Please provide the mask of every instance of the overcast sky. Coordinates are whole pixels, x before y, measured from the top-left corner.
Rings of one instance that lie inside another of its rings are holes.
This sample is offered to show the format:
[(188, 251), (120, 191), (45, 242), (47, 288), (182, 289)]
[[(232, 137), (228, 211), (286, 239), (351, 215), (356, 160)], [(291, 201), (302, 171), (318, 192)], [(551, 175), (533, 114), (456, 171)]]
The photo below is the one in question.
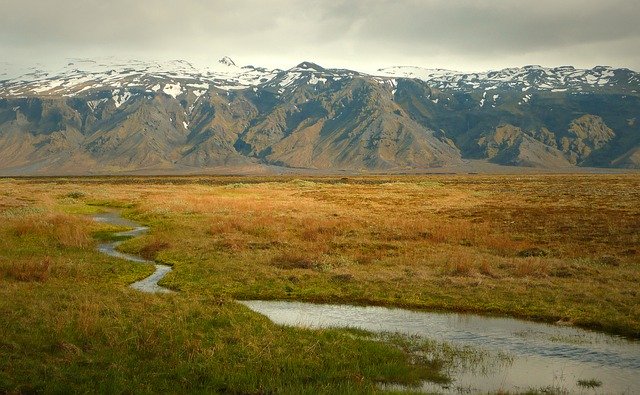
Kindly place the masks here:
[(392, 65), (405, 65), (475, 71), (533, 64), (546, 66), (571, 65), (590, 68), (597, 65), (625, 67), (640, 71), (640, 0), (301, 0), (0, 0), (0, 62), (27, 63), (53, 63), (69, 57), (117, 56), (150, 59), (184, 59), (199, 63), (214, 62), (224, 55), (229, 55), (240, 65), (252, 64), (270, 67), (289, 68), (304, 60), (314, 61), (326, 67), (342, 67), (369, 71)]

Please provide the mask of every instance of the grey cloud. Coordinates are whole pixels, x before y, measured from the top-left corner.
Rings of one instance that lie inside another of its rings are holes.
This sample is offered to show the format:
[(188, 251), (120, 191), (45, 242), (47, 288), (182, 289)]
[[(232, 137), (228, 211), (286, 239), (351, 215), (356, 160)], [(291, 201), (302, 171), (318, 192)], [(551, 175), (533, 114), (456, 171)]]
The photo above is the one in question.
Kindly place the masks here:
[[(489, 3), (482, 1), (460, 2), (447, 2), (439, 1), (411, 2), (415, 7), (398, 7), (385, 2), (371, 18), (361, 32), (361, 36), (374, 37), (388, 43), (407, 41), (420, 45), (449, 47), (467, 51), (492, 52), (507, 52), (521, 50), (532, 50), (590, 42), (607, 41), (632, 36), (638, 38), (640, 33), (637, 22), (638, 6), (630, 1), (591, 2), (581, 1), (538, 1), (534, 3), (495, 1)], [(389, 29), (381, 29), (380, 26), (395, 26)]]
[(0, 22), (0, 50), (5, 60), (43, 61), (58, 56), (77, 56), (101, 54), (210, 60), (214, 57), (226, 54), (240, 57), (242, 61), (285, 67), (304, 59), (337, 66), (358, 68), (372, 65), (413, 64), (434, 67), (473, 69), (484, 67), (511, 66), (518, 62), (551, 65), (559, 63), (583, 66), (605, 64), (640, 69), (640, 60), (636, 54), (640, 43), (640, 7), (637, 0), (539, 0), (535, 2), (516, 0), (400, 0), (396, 1), (380, 0), (272, 0), (268, 1), (238, 0), (136, 0), (48, 0), (3, 0)]

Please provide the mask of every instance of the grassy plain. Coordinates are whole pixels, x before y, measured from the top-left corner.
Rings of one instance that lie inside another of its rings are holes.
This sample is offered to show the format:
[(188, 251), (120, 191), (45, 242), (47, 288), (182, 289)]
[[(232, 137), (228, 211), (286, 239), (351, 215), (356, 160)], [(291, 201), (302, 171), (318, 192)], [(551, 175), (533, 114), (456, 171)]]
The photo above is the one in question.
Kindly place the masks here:
[[(388, 176), (336, 178), (150, 177), (0, 179), (0, 391), (51, 391), (164, 392), (209, 391), (244, 393), (289, 392), (372, 392), (380, 382), (418, 383), (422, 379), (444, 380), (440, 358), (418, 359), (400, 343), (382, 343), (348, 331), (281, 328), (235, 303), (233, 299), (291, 299), (316, 302), (371, 304), (507, 315), (587, 327), (640, 338), (640, 175), (444, 176)], [(150, 273), (152, 268), (107, 257), (95, 252), (96, 239), (107, 237), (111, 228), (92, 222), (88, 215), (108, 207), (120, 207), (125, 216), (151, 227), (147, 235), (124, 242), (122, 249), (175, 267), (160, 284), (178, 291), (172, 295), (144, 295), (126, 286)]]

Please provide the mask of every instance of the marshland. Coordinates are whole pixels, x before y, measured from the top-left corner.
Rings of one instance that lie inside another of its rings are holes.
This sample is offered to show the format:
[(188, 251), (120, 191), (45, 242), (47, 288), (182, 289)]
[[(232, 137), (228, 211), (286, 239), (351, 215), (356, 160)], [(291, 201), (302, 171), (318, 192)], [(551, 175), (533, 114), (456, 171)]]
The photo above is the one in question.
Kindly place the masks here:
[[(397, 389), (419, 389), (423, 382), (453, 383), (450, 366), (461, 363), (474, 364), (483, 351), (394, 335), (380, 337), (362, 329), (320, 328), (280, 326), (236, 301), (275, 300), (337, 305), (380, 306), (422, 311), (473, 314), (492, 317), (509, 317), (597, 331), (632, 340), (640, 338), (640, 175), (474, 175), (299, 177), (108, 177), (0, 179), (0, 392), (87, 392), (366, 393)], [(101, 253), (96, 246), (118, 239), (118, 251), (173, 268), (158, 284), (175, 292), (164, 294), (143, 293), (128, 286), (154, 273), (154, 265), (134, 263)], [(130, 227), (100, 223), (93, 217), (109, 211), (149, 228), (147, 232), (132, 238), (116, 236)], [(582, 381), (596, 388), (602, 377), (582, 377)]]

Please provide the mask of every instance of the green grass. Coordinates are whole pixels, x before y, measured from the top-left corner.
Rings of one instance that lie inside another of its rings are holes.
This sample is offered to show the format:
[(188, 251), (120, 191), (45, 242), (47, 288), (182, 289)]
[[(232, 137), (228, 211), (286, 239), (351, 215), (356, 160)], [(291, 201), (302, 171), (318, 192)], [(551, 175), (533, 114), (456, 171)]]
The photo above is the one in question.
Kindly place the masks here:
[[(106, 392), (363, 393), (376, 392), (378, 383), (419, 384), (422, 380), (447, 381), (443, 368), (457, 361), (479, 362), (484, 357), (471, 350), (451, 349), (430, 343), (416, 344), (394, 337), (382, 341), (358, 330), (311, 330), (279, 327), (232, 300), (237, 299), (281, 299), (465, 311), (514, 316), (552, 322), (556, 320), (640, 338), (640, 303), (638, 263), (640, 182), (637, 176), (516, 177), (433, 177), (327, 179), (189, 178), (0, 180), (0, 342), (0, 392)], [(149, 275), (154, 268), (107, 257), (94, 250), (99, 241), (123, 241), (122, 250), (174, 266), (160, 284), (178, 291), (171, 295), (145, 295), (130, 289), (128, 285)], [(87, 216), (106, 207), (120, 207), (124, 216), (150, 227), (148, 234), (124, 241), (112, 234), (122, 229), (92, 222)], [(534, 247), (547, 251), (546, 256), (519, 256)]]
[[(438, 366), (431, 363), (409, 364), (407, 354), (391, 345), (371, 340), (354, 339), (342, 331), (334, 330), (313, 331), (278, 327), (233, 302), (204, 298), (196, 301), (179, 296), (165, 297), (143, 295), (127, 290), (117, 291), (80, 287), (62, 299), (57, 291), (33, 290), (27, 295), (13, 293), (12, 309), (2, 305), (0, 310), (7, 321), (3, 328), (0, 389), (7, 391), (84, 392), (172, 392), (201, 391), (246, 393), (260, 391), (268, 392), (307, 393), (321, 391), (369, 392), (380, 382), (415, 383), (423, 379), (444, 379), (438, 373)], [(45, 305), (33, 303), (34, 298), (49, 302)]]
[[(33, 223), (32, 228), (16, 230), (21, 221), (17, 220), (0, 227), (0, 374), (0, 392), (39, 392), (52, 393), (83, 392), (120, 393), (124, 392), (149, 393), (219, 392), (224, 393), (375, 393), (378, 384), (386, 382), (416, 384), (423, 380), (446, 381), (438, 361), (428, 360), (417, 363), (397, 344), (362, 337), (354, 338), (351, 331), (331, 330), (309, 330), (279, 327), (225, 296), (199, 296), (183, 293), (168, 296), (143, 294), (128, 288), (128, 284), (151, 273), (152, 267), (109, 258), (95, 251), (92, 242), (85, 243), (83, 238), (61, 244), (47, 221)], [(105, 241), (115, 228), (66, 217), (67, 227), (83, 226), (85, 231)]]

